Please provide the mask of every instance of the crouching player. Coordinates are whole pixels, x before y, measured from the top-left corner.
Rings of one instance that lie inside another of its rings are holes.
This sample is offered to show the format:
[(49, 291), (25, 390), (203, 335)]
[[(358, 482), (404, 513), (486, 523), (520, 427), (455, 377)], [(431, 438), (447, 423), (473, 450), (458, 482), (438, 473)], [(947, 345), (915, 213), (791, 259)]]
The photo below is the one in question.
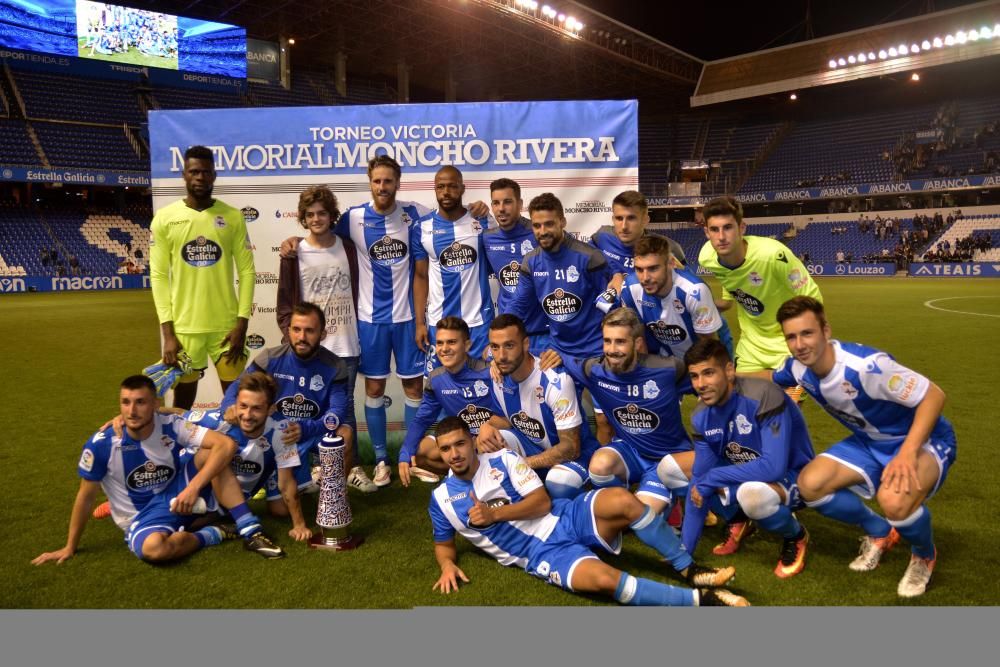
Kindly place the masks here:
[(266, 498), (271, 516), (290, 517), (292, 524), (289, 535), (298, 542), (308, 540), (312, 535), (302, 512), (295, 473), (296, 468), (301, 463), (295, 439), (285, 437), (288, 432), (296, 430), (293, 423), (285, 419), (274, 419), (277, 384), (271, 376), (259, 370), (242, 375), (239, 380), (235, 405), (235, 427), (223, 420), (220, 412), (202, 413), (191, 412), (189, 418), (201, 426), (222, 432), (232, 438), (236, 444), (236, 453), (232, 460), (231, 468), (237, 479), (245, 499), (250, 499), (266, 485)]
[(691, 417), (695, 443), (695, 457), (689, 489), (690, 506), (683, 522), (682, 537), (685, 546), (692, 554), (701, 534), (704, 516), (709, 508), (728, 519), (728, 539), (713, 549), (713, 554), (724, 555), (735, 552), (751, 529), (753, 519), (762, 527), (781, 536), (783, 543), (775, 573), (780, 578), (791, 577), (804, 569), (808, 534), (792, 512), (802, 506), (796, 486), (799, 471), (814, 458), (814, 453), (804, 419), (795, 402), (776, 385), (763, 379), (736, 376), (734, 364), (724, 344), (714, 339), (702, 339), (689, 348), (684, 358), (693, 387), (701, 399)]
[[(774, 375), (774, 381), (783, 386), (800, 385), (829, 413), (852, 432), (851, 436), (831, 446), (803, 469), (799, 482), (801, 495), (806, 504), (830, 518), (861, 527), (865, 532), (859, 556), (848, 566), (855, 571), (875, 570), (883, 554), (902, 536), (911, 543), (912, 557), (897, 590), (899, 597), (915, 597), (924, 594), (937, 560), (929, 511), (924, 502), (940, 488), (956, 455), (956, 438), (950, 422), (941, 415), (946, 395), (934, 382), (896, 362), (890, 355), (866, 346), (833, 340), (822, 303), (810, 297), (798, 296), (785, 302), (776, 314), (792, 356)], [(875, 496), (887, 518), (880, 517), (864, 504), (858, 495), (868, 498)]]
[[(181, 558), (203, 547), (214, 545), (236, 534), (227, 528), (210, 525), (196, 532), (178, 532), (182, 524), (189, 526), (196, 517), (190, 514), (200, 497), (210, 509), (217, 506), (211, 492), (214, 486), (220, 499), (235, 514), (242, 509), (248, 518), (242, 523), (253, 536), (260, 532), (260, 524), (242, 502), (235, 479), (228, 467), (236, 446), (230, 438), (186, 421), (177, 415), (157, 413), (156, 385), (147, 376), (136, 375), (125, 378), (120, 387), (119, 407), (124, 429), (119, 437), (110, 425), (95, 434), (84, 446), (78, 466), (81, 481), (72, 510), (66, 545), (60, 550), (44, 553), (32, 561), (36, 566), (52, 560), (60, 563), (75, 555), (98, 491), (102, 489), (109, 500), (112, 518), (122, 530), (130, 531), (143, 511), (155, 503), (158, 511), (166, 513), (162, 530), (150, 531), (134, 553), (146, 560), (159, 562)], [(188, 448), (198, 449), (193, 457)]]
[[(573, 499), (550, 499), (540, 478), (520, 455), (506, 449), (491, 453), (476, 454), (467, 424), (455, 416), (443, 419), (436, 429), (436, 442), (442, 458), (451, 469), (447, 478), (432, 494), (429, 510), (434, 529), (435, 556), (442, 572), (433, 588), (447, 594), (458, 589), (459, 581), (469, 581), (457, 564), (456, 531), (505, 565), (517, 565), (529, 573), (570, 592), (606, 594), (622, 604), (656, 606), (748, 606), (746, 599), (720, 587), (735, 575), (734, 568), (706, 568), (697, 565), (662, 517), (623, 488), (596, 489)], [(630, 527), (642, 541), (661, 553), (694, 589), (634, 577), (599, 560), (593, 549), (619, 554), (624, 530)]]

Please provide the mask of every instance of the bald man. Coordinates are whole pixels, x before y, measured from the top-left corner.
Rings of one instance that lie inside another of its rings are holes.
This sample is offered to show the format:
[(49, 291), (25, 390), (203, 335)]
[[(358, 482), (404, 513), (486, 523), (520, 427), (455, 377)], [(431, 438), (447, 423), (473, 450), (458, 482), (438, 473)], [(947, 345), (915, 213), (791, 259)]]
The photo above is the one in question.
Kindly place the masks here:
[(414, 305), (416, 343), (427, 355), (425, 374), (440, 364), (434, 354), (435, 332), (426, 322), (435, 322), (450, 316), (462, 318), (470, 328), (472, 346), (470, 356), (481, 357), (488, 342), (488, 328), (494, 316), (493, 304), (488, 280), (489, 270), (482, 233), (487, 227), (487, 218), (474, 218), (462, 204), (465, 188), (461, 172), (453, 166), (445, 166), (436, 173), (434, 183), (438, 209), (418, 220), (411, 229), (410, 246), (415, 262), (412, 290)]

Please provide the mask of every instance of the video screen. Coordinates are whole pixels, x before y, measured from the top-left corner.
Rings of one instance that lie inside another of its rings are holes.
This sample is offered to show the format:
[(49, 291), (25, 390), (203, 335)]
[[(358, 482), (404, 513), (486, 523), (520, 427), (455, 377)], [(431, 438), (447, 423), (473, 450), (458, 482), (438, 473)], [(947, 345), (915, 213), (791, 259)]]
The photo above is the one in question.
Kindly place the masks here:
[(0, 46), (22, 50), (68, 56), (77, 56), (76, 0), (39, 0), (35, 2), (29, 2), (25, 0), (0, 0)]
[(79, 57), (111, 61), (124, 64), (171, 69), (179, 69), (178, 46), (178, 19), (173, 15), (84, 0), (77, 0), (76, 14), (78, 53)]
[(102, 60), (125, 64), (178, 70), (238, 78), (246, 78), (246, 30), (236, 26), (88, 0), (0, 0), (0, 46), (35, 52)]

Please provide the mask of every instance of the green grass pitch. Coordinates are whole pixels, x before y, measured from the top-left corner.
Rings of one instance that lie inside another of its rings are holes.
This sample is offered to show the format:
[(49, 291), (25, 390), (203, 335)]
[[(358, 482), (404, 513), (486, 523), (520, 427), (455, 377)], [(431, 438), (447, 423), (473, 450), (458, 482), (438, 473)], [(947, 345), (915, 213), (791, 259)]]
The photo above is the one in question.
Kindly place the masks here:
[[(198, 553), (183, 562), (163, 567), (142, 563), (126, 550), (120, 531), (108, 520), (89, 522), (78, 555), (62, 565), (30, 566), (33, 556), (63, 546), (69, 514), (78, 483), (75, 468), (82, 443), (116, 410), (117, 382), (158, 357), (157, 327), (150, 292), (28, 294), (0, 296), (0, 351), (4, 380), (2, 411), (5, 439), (0, 446), (0, 514), (4, 551), (0, 572), (0, 600), (5, 608), (401, 608), (440, 605), (590, 605), (608, 602), (569, 594), (495, 562), (459, 539), (460, 565), (472, 581), (447, 598), (430, 590), (439, 573), (432, 552), (427, 502), (432, 486), (417, 482), (406, 491), (397, 483), (370, 496), (351, 491), (355, 532), (365, 536), (367, 542), (357, 551), (337, 554), (315, 552), (287, 537), (287, 525), (265, 518), (266, 527), (290, 553), (283, 561), (266, 561), (231, 542)], [(944, 487), (930, 503), (940, 556), (932, 585), (916, 605), (995, 605), (1000, 599), (997, 571), (1000, 536), (996, 514), (997, 466), (989, 426), (998, 413), (993, 394), (998, 372), (996, 351), (1000, 338), (1000, 283), (984, 279), (832, 278), (820, 279), (835, 336), (885, 349), (941, 386), (949, 397), (945, 410), (958, 434), (958, 458)], [(739, 571), (732, 587), (758, 605), (897, 605), (896, 586), (909, 557), (905, 545), (891, 552), (875, 572), (857, 575), (845, 567), (856, 553), (858, 532), (806, 510), (798, 514), (813, 536), (806, 571), (788, 581), (772, 575), (780, 540), (757, 533), (739, 554), (719, 559), (709, 552), (722, 533), (707, 527), (697, 555), (706, 564), (732, 563)], [(637, 575), (673, 581), (669, 568), (633, 536), (626, 537), (623, 555), (608, 561)], [(804, 409), (818, 452), (847, 433), (809, 400)], [(315, 495), (305, 501), (307, 516), (315, 517)], [(685, 417), (694, 401), (685, 399)]]
[(178, 70), (178, 56), (164, 57), (146, 54), (133, 46), (125, 53), (103, 54), (90, 48), (87, 44), (87, 38), (78, 38), (79, 57), (118, 63), (149, 67), (154, 67)]

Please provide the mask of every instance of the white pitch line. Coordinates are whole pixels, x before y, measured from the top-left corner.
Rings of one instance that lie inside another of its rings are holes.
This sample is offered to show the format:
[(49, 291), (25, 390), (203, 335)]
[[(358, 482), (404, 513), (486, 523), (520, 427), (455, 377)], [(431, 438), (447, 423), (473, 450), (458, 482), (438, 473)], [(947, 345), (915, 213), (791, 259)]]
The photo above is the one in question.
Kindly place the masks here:
[(989, 298), (1000, 298), (996, 296), (954, 296), (935, 299), (925, 301), (923, 305), (929, 308), (945, 312), (980, 316), (1000, 318), (1000, 315), (949, 309), (943, 308), (933, 305), (936, 302), (958, 299)]

